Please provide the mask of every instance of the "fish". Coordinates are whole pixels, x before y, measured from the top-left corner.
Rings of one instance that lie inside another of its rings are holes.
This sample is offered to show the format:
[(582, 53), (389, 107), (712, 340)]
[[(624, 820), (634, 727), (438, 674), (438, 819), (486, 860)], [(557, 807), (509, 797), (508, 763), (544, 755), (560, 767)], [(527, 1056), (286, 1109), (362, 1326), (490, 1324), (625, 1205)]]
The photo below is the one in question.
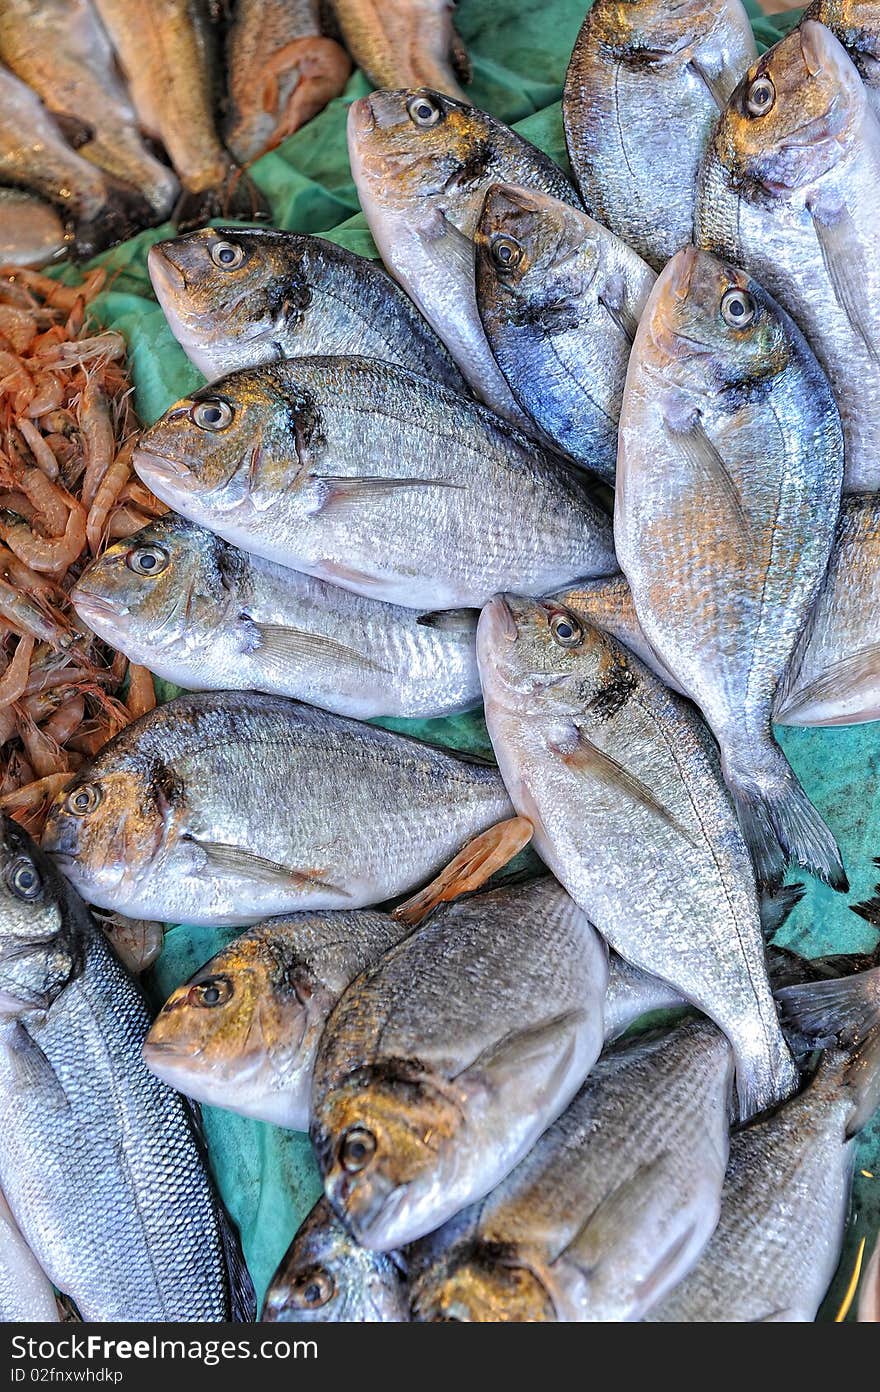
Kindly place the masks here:
[(730, 797), (722, 779), (714, 743), (698, 714), (621, 645), (554, 602), (537, 602), (508, 594), (494, 598), (482, 611), (476, 635), (488, 733), (504, 780), (517, 812), (534, 823), (533, 847), (614, 950), (633, 965), (664, 980), (715, 1021), (735, 1048), (740, 1113), (747, 1117), (794, 1091), (799, 1076), (783, 1039), (768, 982), (755, 879)]
[(848, 886), (836, 839), (806, 795), (770, 730), (774, 698), (822, 583), (834, 543), (843, 475), (843, 434), (831, 387), (804, 337), (783, 309), (747, 273), (691, 247), (676, 254), (660, 275), (636, 335), (627, 377), (621, 421), (614, 523), (618, 555), (647, 641), (700, 707), (721, 749), (722, 767), (762, 884), (780, 883), (790, 859), (841, 891)]
[(475, 394), (494, 410), (529, 431), (534, 429), (514, 398), (488, 344), (477, 309), (474, 275), (474, 237), (486, 190), (495, 183), (508, 182), (527, 186), (579, 206), (577, 193), (559, 168), (541, 151), (484, 112), (428, 88), (395, 91), (381, 90), (352, 103), (348, 117), (348, 146), (352, 173), (366, 221), (384, 262), (447, 347)]
[(34, 1257), (17, 1226), (5, 1198), (0, 1193), (0, 1322), (58, 1322), (60, 1317), (53, 1286)]
[(0, 188), (0, 264), (20, 266), (38, 269), (62, 258), (67, 252), (71, 238), (58, 213), (47, 201), (22, 190), (10, 188)]
[(175, 698), (132, 723), (110, 740), (50, 807), (41, 844), (90, 903), (137, 918), (211, 926), (255, 923), (262, 917), (305, 909), (366, 907), (406, 893), (436, 873), (470, 838), (511, 815), (510, 803), (496, 768), (397, 734), (279, 698), (255, 693), (193, 693)]
[(551, 878), (499, 889), (445, 906), (366, 971), (346, 990), (326, 1024), (315, 1063), (311, 1136), (327, 1199), (361, 1245), (390, 1252), (420, 1238), (490, 1191), (518, 1163), (574, 1096), (599, 1054), (603, 1039), (602, 1006), (608, 972), (605, 948), (586, 916)]
[(607, 1322), (640, 1320), (696, 1264), (718, 1221), (727, 1158), (732, 1057), (726, 1038), (703, 1018), (687, 1021), (673, 1031), (640, 1038), (604, 1052), (570, 1106), (505, 1180), (481, 1203), (452, 1220), (419, 1249), (410, 1284), (414, 1318), (421, 1321), (506, 1322)]
[(845, 488), (853, 492), (880, 491), (880, 253), (875, 235), (880, 209), (880, 124), (857, 71), (843, 47), (824, 25), (808, 20), (774, 46), (745, 75), (721, 115), (701, 171), (694, 241), (718, 256), (746, 269), (787, 310), (807, 338), (829, 378), (842, 418), (846, 446)]
[(458, 713), (480, 704), (481, 693), (475, 653), (476, 610), (425, 613), (363, 597), (237, 550), (214, 534), (172, 513), (132, 536), (111, 546), (85, 568), (70, 596), (82, 622), (117, 649), (166, 680), (189, 690), (257, 690), (286, 696), (360, 719), (379, 717), (429, 718)]
[(299, 1228), (267, 1289), (261, 1319), (266, 1322), (408, 1322), (410, 1317), (406, 1277), (396, 1255), (371, 1251), (359, 1245), (336, 1216), (325, 1198), (318, 1201)]
[(36, 92), (79, 154), (121, 182), (141, 192), (149, 205), (151, 222), (161, 222), (170, 214), (180, 189), (173, 171), (149, 152), (141, 136), (132, 104), (117, 72), (111, 44), (90, 0), (0, 0), (0, 59)]
[(331, 8), (347, 48), (373, 86), (379, 88), (411, 88), (425, 85), (465, 103), (467, 98), (459, 83), (470, 81), (471, 69), (466, 49), (454, 26), (453, 16), (455, 5), (448, 0), (380, 0), (331, 0)]
[(63, 219), (73, 232), (72, 252), (79, 259), (87, 259), (117, 241), (124, 239), (150, 220), (149, 209), (141, 193), (108, 183), (102, 171), (68, 147), (53, 119), (34, 92), (6, 68), (0, 65), (0, 180), (30, 192), (58, 208)]
[(96, 915), (100, 926), (117, 956), (132, 975), (137, 976), (148, 970), (158, 959), (164, 947), (164, 924), (148, 920), (133, 920), (117, 914)]
[(758, 55), (749, 18), (740, 0), (687, 0), (671, 6), (662, 0), (596, 0), (584, 20), (567, 70), (563, 98), (563, 121), (569, 158), (585, 207), (595, 218), (632, 247), (655, 271), (692, 239), (697, 176), (721, 108)]
[(616, 571), (610, 518), (596, 499), (589, 475), (531, 441), (483, 407), (403, 369), (365, 358), (315, 357), (239, 372), (182, 400), (139, 437), (133, 463), (141, 479), (171, 507), (247, 551), (371, 598), (426, 611), (478, 607), (505, 584), (534, 594), (556, 588), (576, 577)]
[(0, 892), (0, 1083), (6, 1103), (0, 1146), (0, 1186), (27, 1244), (49, 1280), (74, 1302), (84, 1321), (225, 1321), (253, 1319), (254, 1295), (230, 1221), (222, 1209), (206, 1165), (203, 1146), (187, 1104), (149, 1073), (139, 1053), (151, 1019), (146, 1001), (69, 884), (21, 828), (5, 819), (0, 834), (2, 881)]
[(259, 194), (237, 167), (219, 138), (215, 116), (219, 89), (217, 45), (204, 0), (152, 0), (148, 5), (136, 0), (92, 0), (114, 48), (143, 132), (164, 145), (183, 190), (173, 214), (181, 232), (214, 216), (254, 217), (265, 210)]
[(321, 238), (264, 228), (206, 228), (154, 245), (148, 255), (148, 267), (153, 288), (173, 333), (194, 365), (211, 381), (238, 370), (292, 358), (326, 355), (366, 355), (406, 368), (466, 395), (469, 390), (444, 346), (404, 292), (378, 264)]
[(636, 253), (598, 223), (569, 204), (531, 190), (496, 184), (488, 190), (475, 236), (477, 304), (487, 340), (518, 402), (559, 450), (610, 483), (614, 482), (619, 414), (632, 337), (656, 277)]
[(699, 1263), (677, 1288), (646, 1317), (653, 1322), (813, 1322), (838, 1263), (850, 1201), (854, 1139), (880, 1103), (880, 972), (875, 970), (838, 981), (810, 983), (782, 991), (790, 1021), (800, 1026), (811, 1023), (824, 1038), (839, 1024), (840, 1043), (828, 1048), (807, 1088), (769, 1116), (733, 1134), (718, 1226)]
[(248, 165), (292, 135), (343, 91), (353, 66), (343, 46), (322, 34), (319, 0), (238, 0), (226, 38), (228, 109), (224, 123), (225, 145), (241, 165)]
[(864, 82), (868, 99), (876, 115), (880, 118), (880, 9), (876, 0), (815, 0), (804, 13), (807, 19), (820, 22), (830, 29), (845, 48)]
[(675, 676), (651, 647), (639, 622), (630, 588), (624, 575), (619, 573), (611, 576), (581, 581), (548, 597), (590, 624), (608, 633), (633, 653), (661, 679), (672, 691), (686, 695)]

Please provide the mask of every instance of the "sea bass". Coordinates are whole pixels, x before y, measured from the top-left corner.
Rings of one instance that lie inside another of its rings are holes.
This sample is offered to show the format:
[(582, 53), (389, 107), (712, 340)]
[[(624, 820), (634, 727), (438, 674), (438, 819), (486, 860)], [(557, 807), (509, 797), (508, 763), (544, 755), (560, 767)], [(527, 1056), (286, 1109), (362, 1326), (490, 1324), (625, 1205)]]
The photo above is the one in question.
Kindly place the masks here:
[(351, 104), (348, 120), (348, 143), (352, 172), (364, 214), (383, 260), (442, 339), (474, 391), (494, 410), (533, 430), (517, 404), (487, 342), (477, 308), (474, 279), (474, 236), (486, 191), (493, 183), (508, 182), (533, 188), (578, 206), (577, 194), (557, 166), (534, 146), (487, 114), (428, 88), (376, 92)]
[(51, 807), (42, 843), (89, 901), (134, 917), (209, 925), (251, 923), (266, 915), (330, 907), (357, 908), (401, 895), (433, 876), (474, 836), (512, 814), (498, 771), (409, 738), (276, 697), (246, 692), (185, 695), (153, 710), (111, 740)]
[(52, 1284), (39, 1265), (18, 1228), (4, 1197), (0, 1193), (0, 1322), (57, 1322), (60, 1316)]
[(382, 716), (422, 718), (453, 714), (479, 705), (481, 692), (475, 654), (476, 609), (428, 614), (366, 598), (235, 549), (219, 537), (172, 513), (133, 536), (112, 545), (87, 567), (70, 593), (75, 608), (89, 628), (137, 663), (183, 688), (195, 690), (253, 689), (283, 695), (361, 719)]
[(304, 1220), (268, 1287), (261, 1318), (268, 1322), (409, 1322), (408, 1292), (405, 1274), (395, 1255), (371, 1251), (360, 1246), (335, 1215), (327, 1200), (322, 1197)]
[(531, 190), (496, 184), (488, 190), (476, 234), (476, 273), (477, 303), (487, 339), (517, 401), (559, 449), (612, 484), (614, 480), (619, 414), (632, 338), (656, 276), (634, 251), (598, 223), (569, 204)]
[(458, 83), (470, 81), (470, 64), (466, 51), (453, 23), (454, 1), (446, 0), (331, 0), (331, 6), (349, 52), (374, 86), (393, 88), (427, 86), (463, 101), (468, 100)]
[(427, 610), (479, 606), (501, 587), (514, 586), (527, 593), (547, 592), (579, 576), (615, 571), (610, 519), (594, 500), (589, 476), (528, 439), (486, 409), (409, 372), (370, 359), (321, 357), (291, 361), (237, 373), (179, 402), (140, 437), (134, 460), (138, 475), (170, 506), (248, 551), (375, 599)]
[(745, 273), (691, 247), (677, 254), (660, 275), (636, 335), (622, 410), (615, 507), (615, 540), (647, 641), (702, 710), (720, 746), (723, 767), (761, 883), (779, 883), (791, 858), (840, 890), (848, 884), (834, 837), (811, 804), (770, 730), (775, 695), (819, 591), (834, 543), (843, 471), (843, 436), (832, 391), (809, 346), (787, 314)]
[(781, 1033), (769, 987), (754, 876), (731, 802), (722, 780), (713, 743), (698, 714), (610, 636), (601, 634), (555, 602), (537, 603), (508, 595), (496, 598), (483, 610), (476, 634), (487, 726), (504, 780), (518, 813), (534, 823), (534, 848), (614, 949), (634, 965), (667, 981), (719, 1024), (735, 1048), (740, 1110), (746, 1117), (793, 1091), (798, 1075)]
[(319, 0), (237, 0), (226, 42), (229, 108), (224, 125), (225, 142), (240, 164), (247, 165), (297, 131), (343, 90), (351, 72), (351, 61), (340, 44), (322, 34)]
[(880, 117), (880, 7), (877, 0), (815, 0), (806, 11), (806, 18), (821, 22), (832, 31), (846, 50), (859, 72), (865, 85), (868, 98), (876, 114)]
[(828, 374), (841, 414), (846, 442), (845, 487), (851, 491), (880, 490), (880, 253), (876, 233), (880, 212), (880, 127), (856, 68), (828, 28), (807, 20), (760, 59), (733, 94), (720, 119), (703, 168), (695, 228), (697, 243), (750, 272), (795, 319)]
[(162, 222), (170, 213), (180, 188), (172, 171), (148, 151), (139, 132), (135, 112), (117, 71), (109, 39), (89, 0), (0, 0), (0, 58), (36, 92), (80, 154), (119, 180), (142, 193), (149, 204), (153, 222)]
[(703, 155), (721, 108), (757, 54), (749, 17), (739, 0), (685, 0), (672, 6), (664, 0), (596, 0), (586, 16), (568, 68), (563, 99), (563, 116), (568, 153), (586, 207), (602, 223), (631, 246), (655, 269), (692, 240), (696, 182)]
[(464, 1212), (427, 1240), (418, 1254), (412, 1285), (413, 1315), (424, 1321), (530, 1322), (534, 1321), (607, 1322), (639, 1319), (694, 1267), (718, 1220), (727, 1157), (732, 1055), (725, 1037), (705, 1019), (689, 1020), (670, 1033), (629, 1042), (603, 1053), (575, 1100), (517, 1167), (479, 1206)]
[(0, 264), (40, 268), (63, 257), (68, 250), (70, 238), (56, 210), (46, 201), (22, 190), (9, 188), (0, 188)]
[(270, 229), (205, 228), (151, 247), (147, 262), (153, 287), (172, 330), (188, 357), (210, 381), (242, 368), (315, 355), (364, 355), (405, 367), (451, 389), (466, 392), (468, 388), (442, 343), (403, 291), (380, 265), (321, 238)]
[(434, 915), (357, 979), (340, 1000), (324, 1030), (314, 1071), (312, 1137), (328, 1200), (358, 1240), (370, 1248), (388, 1251), (419, 1238), (492, 1189), (512, 1169), (571, 1100), (600, 1052), (603, 1037), (602, 1004), (607, 982), (607, 953), (585, 915), (551, 878), (462, 899)]
[(74, 1301), (84, 1321), (228, 1321), (254, 1318), (254, 1294), (234, 1235), (217, 1199), (188, 1106), (149, 1073), (139, 1054), (151, 1018), (145, 1001), (72, 889), (20, 828), (7, 820), (2, 831), (3, 888), (0, 897), (0, 1083), (6, 1103), (0, 1148), (0, 1184), (23, 1235), (48, 1278)]

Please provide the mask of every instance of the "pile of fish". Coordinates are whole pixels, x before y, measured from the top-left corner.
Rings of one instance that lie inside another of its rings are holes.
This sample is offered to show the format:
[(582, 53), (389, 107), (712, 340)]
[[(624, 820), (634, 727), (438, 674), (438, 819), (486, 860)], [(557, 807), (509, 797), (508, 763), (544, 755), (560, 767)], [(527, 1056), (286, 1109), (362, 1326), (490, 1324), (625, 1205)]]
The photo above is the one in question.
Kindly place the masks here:
[[(70, 590), (80, 623), (131, 660), (184, 689), (109, 739), (57, 792), (37, 848), (7, 823), (0, 897), (0, 1065), (19, 1104), (0, 1158), (20, 1299), (46, 1309), (46, 1275), (87, 1318), (246, 1318), (252, 1296), (181, 1095), (310, 1134), (325, 1193), (298, 1231), (265, 1297), (264, 1318), (277, 1321), (812, 1321), (838, 1264), (849, 1207), (855, 1141), (880, 1103), (879, 956), (808, 963), (766, 946), (803, 891), (784, 880), (792, 865), (848, 893), (838, 841), (783, 754), (772, 725), (844, 725), (880, 719), (880, 129), (872, 86), (880, 37), (824, 3), (761, 58), (740, 0), (597, 2), (585, 18), (567, 74), (562, 113), (574, 182), (522, 137), (466, 102), (450, 80), (451, 30), (420, 46), (423, 85), (383, 86), (350, 106), (348, 148), (363, 209), (386, 269), (316, 238), (264, 229), (200, 228), (151, 249), (151, 282), (177, 340), (209, 381), (138, 436), (132, 463), (142, 483), (172, 510), (96, 555)], [(153, 1022), (80, 900), (126, 917), (245, 929), (169, 998)], [(79, 1133), (98, 1151), (108, 1138), (87, 1116), (108, 1095), (139, 1109), (123, 1178), (94, 1155), (108, 1190), (100, 1235), (65, 1224), (62, 1199)], [(482, 705), (495, 762), (441, 748), (365, 720), (450, 715)], [(129, 1239), (126, 1217), (160, 1171), (180, 1208), (172, 1253), (148, 1224)], [(101, 1036), (105, 1071), (88, 1071), (57, 1040)], [(530, 837), (543, 867), (486, 878)], [(860, 1317), (879, 1318), (877, 1254), (861, 1278)], [(55, 1097), (67, 1099), (71, 1139), (47, 1132)], [(344, 35), (357, 54), (356, 5), (336, 5)], [(196, 1255), (186, 1244), (193, 1214), (204, 1232)], [(853, 908), (880, 926), (877, 900)]]

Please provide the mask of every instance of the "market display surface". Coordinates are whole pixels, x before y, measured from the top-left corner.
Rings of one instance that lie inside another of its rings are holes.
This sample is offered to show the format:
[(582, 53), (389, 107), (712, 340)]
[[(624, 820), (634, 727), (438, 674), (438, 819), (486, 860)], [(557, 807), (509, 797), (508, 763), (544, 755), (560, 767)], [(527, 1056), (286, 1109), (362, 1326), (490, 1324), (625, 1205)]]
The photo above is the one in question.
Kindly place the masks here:
[[(853, 1), (772, 17), (735, 1), (514, 6), (506, 0), (376, 6), (339, 0), (329, 29), (311, 4), (240, 0), (221, 35), (206, 8), (164, 0), (149, 13), (125, 0), (0, 0), (0, 185), (0, 250), (9, 263), (0, 280), (2, 752), (0, 1306), (4, 1319), (58, 1318), (52, 1284), (88, 1319), (729, 1321), (878, 1318), (880, 1199), (880, 638), (880, 304), (877, 6)], [(101, 1174), (102, 1198), (76, 1191), (84, 1174)], [(50, 42), (64, 50), (52, 79), (43, 60)], [(37, 169), (20, 132), (40, 133)]]

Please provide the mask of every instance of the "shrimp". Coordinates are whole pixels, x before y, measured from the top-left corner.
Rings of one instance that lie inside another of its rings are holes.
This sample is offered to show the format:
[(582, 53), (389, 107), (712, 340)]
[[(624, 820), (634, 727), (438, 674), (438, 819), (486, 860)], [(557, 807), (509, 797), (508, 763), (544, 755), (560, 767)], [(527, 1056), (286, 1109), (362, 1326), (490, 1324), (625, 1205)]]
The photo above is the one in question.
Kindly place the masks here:
[(57, 460), (51, 450), (47, 445), (44, 437), (28, 416), (24, 415), (17, 420), (17, 428), (32, 454), (36, 465), (49, 480), (56, 480), (60, 474)]
[(43, 608), (26, 594), (4, 580), (0, 580), (0, 617), (24, 634), (57, 647), (68, 646), (72, 640), (70, 631), (61, 617), (45, 612)]
[(19, 700), (25, 691), (35, 644), (34, 638), (28, 635), (20, 638), (14, 654), (6, 670), (0, 678), (0, 708), (4, 708)]
[(152, 675), (147, 668), (136, 664), (130, 664), (129, 669), (130, 682), (127, 700), (127, 707), (132, 719), (136, 719), (156, 707), (156, 694)]
[(64, 399), (64, 389), (61, 379), (56, 373), (50, 371), (40, 374), (34, 380), (34, 394), (27, 409), (27, 414), (33, 418), (39, 418), (60, 407)]
[(131, 474), (131, 462), (134, 448), (135, 436), (125, 443), (104, 477), (97, 491), (88, 515), (86, 533), (91, 553), (96, 556), (103, 539), (104, 529), (109, 515)]
[(45, 722), (42, 727), (44, 733), (61, 745), (65, 744), (75, 733), (83, 722), (85, 713), (85, 702), (82, 696), (74, 692), (70, 694)]
[(147, 515), (134, 508), (127, 506), (116, 507), (109, 519), (106, 528), (107, 541), (123, 539), (133, 535), (150, 524), (152, 519)]
[(0, 535), (10, 549), (33, 570), (44, 573), (61, 574), (79, 557), (86, 540), (86, 513), (78, 504), (71, 508), (63, 536), (46, 539), (35, 537), (25, 522), (11, 525), (0, 522)]
[(0, 796), (0, 807), (25, 809), (38, 806), (44, 801), (51, 801), (71, 783), (73, 775), (69, 770), (39, 778)]
[(38, 727), (20, 708), (17, 719), (18, 732), (28, 758), (39, 779), (48, 776), (55, 772), (68, 772), (68, 765), (58, 742)]
[(84, 446), (85, 470), (81, 491), (82, 501), (87, 510), (91, 507), (100, 484), (113, 462), (116, 446), (115, 435), (107, 396), (100, 384), (93, 378), (89, 378), (81, 395), (78, 410), (78, 419)]

